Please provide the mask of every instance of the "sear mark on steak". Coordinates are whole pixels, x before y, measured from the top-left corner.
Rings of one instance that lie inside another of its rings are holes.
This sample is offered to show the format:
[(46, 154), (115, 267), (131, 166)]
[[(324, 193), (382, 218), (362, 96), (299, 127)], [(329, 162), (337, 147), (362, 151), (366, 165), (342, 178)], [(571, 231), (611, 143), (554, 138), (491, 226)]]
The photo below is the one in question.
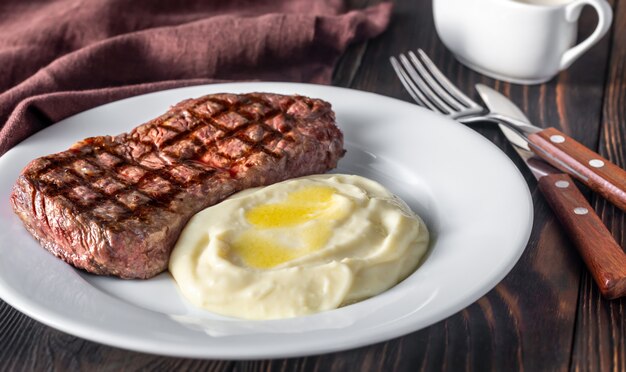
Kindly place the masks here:
[(124, 278), (150, 278), (166, 269), (171, 251), (184, 225), (194, 214), (242, 189), (266, 185), (294, 177), (325, 172), (335, 167), (343, 152), (343, 136), (335, 124), (335, 118), (329, 103), (318, 99), (265, 93), (215, 94), (180, 102), (163, 115), (120, 135), (88, 138), (73, 145), (69, 150), (35, 159), (23, 170), (13, 189), (11, 201), (14, 210), (30, 233), (50, 252), (78, 268), (100, 275), (112, 275)]

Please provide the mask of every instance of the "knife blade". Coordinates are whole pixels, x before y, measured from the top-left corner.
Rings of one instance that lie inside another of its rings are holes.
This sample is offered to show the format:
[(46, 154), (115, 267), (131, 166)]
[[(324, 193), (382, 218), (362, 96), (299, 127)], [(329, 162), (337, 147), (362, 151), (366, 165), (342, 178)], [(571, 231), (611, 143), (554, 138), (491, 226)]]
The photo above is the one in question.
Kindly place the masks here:
[[(610, 299), (626, 296), (626, 255), (619, 245), (569, 176), (537, 157), (524, 137), (502, 124), (498, 124), (504, 135), (538, 181), (539, 188), (564, 228), (575, 245), (603, 295)], [(476, 89), (489, 110), (508, 116), (525, 123), (532, 125), (522, 111), (507, 98), (494, 90), (478, 83)]]
[(521, 147), (533, 151), (540, 157), (562, 171), (569, 174), (601, 195), (622, 210), (626, 211), (626, 171), (573, 139), (555, 128), (540, 128), (531, 124), (528, 120), (520, 120), (519, 109), (501, 111), (501, 107), (505, 107), (512, 102), (498, 92), (482, 84), (478, 84), (477, 88), (485, 98), (500, 109), (490, 109), (489, 117), (499, 122), (505, 122), (524, 135), (528, 145)]

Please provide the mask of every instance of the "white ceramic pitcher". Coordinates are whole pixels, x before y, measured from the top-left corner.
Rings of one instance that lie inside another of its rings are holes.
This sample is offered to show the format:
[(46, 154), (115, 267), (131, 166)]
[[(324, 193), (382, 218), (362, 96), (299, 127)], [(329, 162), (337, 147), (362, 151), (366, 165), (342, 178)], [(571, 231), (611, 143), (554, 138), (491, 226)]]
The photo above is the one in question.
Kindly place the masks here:
[[(537, 84), (549, 80), (562, 70), (568, 67), (579, 57), (602, 38), (609, 28), (612, 20), (612, 10), (606, 0), (433, 0), (433, 10), (436, 29), (442, 41), (462, 63), (479, 72), (498, 79), (523, 84)], [(598, 14), (598, 23), (593, 33), (578, 45), (573, 45), (576, 40), (578, 21), (582, 8), (586, 5), (592, 6)]]

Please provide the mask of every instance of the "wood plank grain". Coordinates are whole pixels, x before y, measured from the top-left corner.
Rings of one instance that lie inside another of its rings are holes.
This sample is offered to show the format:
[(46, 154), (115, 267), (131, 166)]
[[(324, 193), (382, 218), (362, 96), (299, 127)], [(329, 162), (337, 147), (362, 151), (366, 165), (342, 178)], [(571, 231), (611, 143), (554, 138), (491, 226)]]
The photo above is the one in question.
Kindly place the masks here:
[(197, 370), (210, 371), (231, 371), (235, 362), (229, 361), (198, 360), (166, 357), (134, 352), (116, 348), (89, 341), (69, 335), (39, 323), (14, 309), (0, 299), (0, 371), (138, 371), (193, 371)]
[[(626, 371), (626, 299), (607, 301), (602, 298), (590, 275), (584, 273), (579, 304), (579, 315), (576, 327), (572, 365), (572, 371)], [(598, 152), (621, 167), (626, 167), (626, 1), (620, 0), (616, 2), (613, 28), (614, 28), (602, 117), (602, 128)], [(626, 246), (626, 214), (599, 197), (594, 197), (593, 204), (607, 226), (623, 250)]]

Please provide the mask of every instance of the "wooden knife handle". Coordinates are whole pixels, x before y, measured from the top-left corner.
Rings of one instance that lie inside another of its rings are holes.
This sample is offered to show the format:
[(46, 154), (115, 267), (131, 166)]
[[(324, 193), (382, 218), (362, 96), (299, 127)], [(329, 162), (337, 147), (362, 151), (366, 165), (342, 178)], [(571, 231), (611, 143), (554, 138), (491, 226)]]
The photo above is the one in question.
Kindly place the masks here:
[(529, 145), (536, 154), (560, 170), (573, 176), (622, 210), (626, 212), (626, 171), (553, 127), (541, 131), (528, 136)]
[(611, 299), (626, 296), (626, 255), (576, 186), (571, 178), (565, 174), (552, 174), (539, 179), (539, 187), (548, 202), (571, 239), (577, 247), (582, 258), (597, 284), (604, 297)]

